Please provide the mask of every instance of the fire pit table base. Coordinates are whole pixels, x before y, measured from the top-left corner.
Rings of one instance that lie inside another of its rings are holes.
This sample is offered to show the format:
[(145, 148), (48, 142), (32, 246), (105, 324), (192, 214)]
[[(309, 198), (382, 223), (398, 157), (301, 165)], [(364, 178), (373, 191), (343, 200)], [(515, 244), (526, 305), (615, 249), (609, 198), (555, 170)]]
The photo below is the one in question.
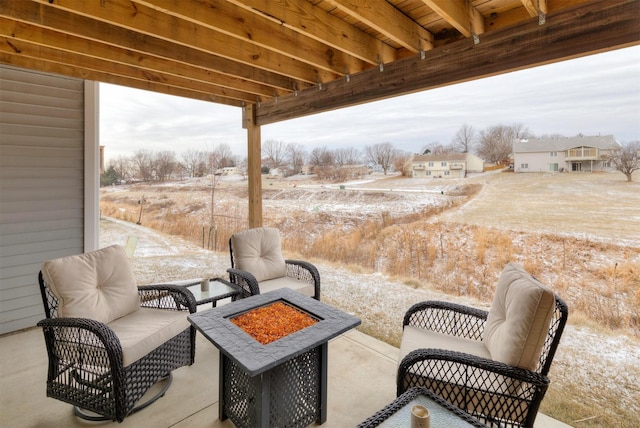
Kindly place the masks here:
[(294, 357), (259, 375), (251, 376), (230, 359), (222, 355), (220, 361), (220, 373), (224, 380), (220, 385), (219, 413), (222, 420), (229, 418), (238, 428), (269, 427), (306, 427), (315, 421), (322, 425), (326, 420), (327, 343)]
[[(328, 343), (332, 339), (360, 324), (359, 318), (287, 288), (277, 290), (241, 299), (222, 306), (189, 315), (188, 319), (204, 336), (220, 350), (219, 403), (219, 417), (223, 420), (228, 418), (238, 427), (306, 427), (315, 421), (320, 424), (326, 422), (327, 412)], [(258, 308), (266, 307), (275, 303), (283, 303), (311, 316), (317, 322), (266, 344), (261, 343), (232, 321), (237, 318)]]

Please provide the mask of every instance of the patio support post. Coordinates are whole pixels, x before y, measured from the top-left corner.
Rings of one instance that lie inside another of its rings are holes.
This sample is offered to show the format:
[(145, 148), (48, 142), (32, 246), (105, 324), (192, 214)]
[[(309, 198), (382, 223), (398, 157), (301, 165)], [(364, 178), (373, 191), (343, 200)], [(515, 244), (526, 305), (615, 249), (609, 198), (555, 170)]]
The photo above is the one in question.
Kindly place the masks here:
[(249, 228), (261, 227), (263, 223), (262, 214), (262, 190), (261, 167), (261, 128), (255, 121), (257, 105), (252, 104), (243, 108), (243, 127), (247, 129), (248, 145), (248, 149), (247, 153), (248, 157), (248, 197), (249, 201), (248, 214)]

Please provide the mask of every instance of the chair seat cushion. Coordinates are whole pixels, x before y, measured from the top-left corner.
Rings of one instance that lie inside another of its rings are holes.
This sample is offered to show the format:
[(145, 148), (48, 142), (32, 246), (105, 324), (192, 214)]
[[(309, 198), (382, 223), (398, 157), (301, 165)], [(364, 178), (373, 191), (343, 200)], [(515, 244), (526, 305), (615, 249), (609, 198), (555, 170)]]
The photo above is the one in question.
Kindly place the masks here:
[(286, 276), (286, 263), (281, 251), (281, 241), (280, 234), (278, 229), (265, 227), (266, 228), (255, 228), (233, 234), (231, 238), (231, 246), (233, 249), (233, 255), (235, 263), (235, 268), (249, 272), (254, 275), (258, 282)]
[(315, 295), (315, 291), (314, 284), (307, 282), (298, 280), (294, 278), (284, 276), (284, 277), (269, 280), (260, 282), (259, 284), (260, 294), (282, 288), (289, 288), (302, 294), (312, 297)]
[(188, 313), (184, 311), (178, 311), (148, 308), (140, 308), (139, 310), (115, 320), (108, 324), (119, 339), (121, 343), (124, 367), (128, 366), (146, 355), (190, 326), (187, 317)]
[(552, 316), (555, 309), (555, 297), (552, 291), (534, 278), (520, 265), (513, 263), (509, 263), (505, 267), (498, 281), (492, 305), (488, 313), (483, 340), (493, 359), (514, 366), (529, 370), (535, 370), (542, 348), (546, 338)]
[(400, 352), (398, 362), (402, 361), (403, 358), (412, 351), (417, 349), (428, 348), (446, 349), (447, 350), (461, 352), (485, 358), (491, 358), (490, 353), (482, 341), (453, 336), (419, 328), (411, 325), (406, 325), (403, 330)]
[(41, 269), (43, 277), (52, 292), (59, 300), (58, 317), (71, 317), (90, 318), (107, 324), (116, 319), (138, 310), (139, 304), (137, 285), (129, 260), (123, 247), (115, 245), (95, 251), (51, 260), (44, 262)]

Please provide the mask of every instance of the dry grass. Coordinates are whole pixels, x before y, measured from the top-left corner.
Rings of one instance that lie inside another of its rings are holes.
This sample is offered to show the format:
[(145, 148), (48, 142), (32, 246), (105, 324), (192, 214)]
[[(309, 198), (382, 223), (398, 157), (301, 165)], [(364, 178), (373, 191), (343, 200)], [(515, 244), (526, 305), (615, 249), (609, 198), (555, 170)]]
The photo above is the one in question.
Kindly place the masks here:
[[(482, 188), (474, 185), (461, 187), (448, 204), (425, 208), (419, 212), (399, 213), (389, 209), (396, 202), (380, 203), (380, 210), (375, 214), (356, 213), (351, 216), (326, 210), (281, 208), (282, 189), (267, 189), (264, 195), (265, 224), (281, 229), (286, 253), (290, 256), (347, 266), (356, 273), (380, 272), (403, 281), (408, 287), (435, 289), (449, 294), (474, 297), (488, 304), (492, 299), (495, 281), (506, 262), (517, 261), (566, 300), (570, 308), (570, 323), (587, 327), (603, 334), (627, 334), (633, 337), (640, 337), (640, 319), (637, 309), (640, 305), (640, 248), (592, 241), (587, 238), (562, 236), (552, 233), (517, 231), (475, 224), (438, 221), (435, 216), (448, 210), (453, 212)], [(246, 190), (233, 187), (217, 190), (214, 221), (215, 227), (211, 228), (210, 196), (206, 188), (170, 189), (154, 186), (138, 186), (123, 192), (104, 193), (101, 200), (101, 211), (105, 215), (133, 222), (138, 220), (140, 207), (138, 202), (144, 194), (146, 202), (143, 208), (142, 225), (185, 238), (204, 247), (224, 252), (228, 251), (228, 238), (233, 232), (246, 228)], [(574, 381), (561, 367), (553, 366), (551, 375), (554, 379), (541, 410), (553, 417), (578, 427), (636, 426), (639, 416), (618, 403), (616, 393), (602, 388), (602, 395)], [(393, 344), (398, 340), (376, 330), (375, 323), (362, 322), (365, 332)], [(307, 197), (324, 198), (325, 194), (317, 193)], [(368, 314), (377, 320), (386, 315)], [(294, 197), (306, 197), (303, 192)]]
[[(449, 294), (470, 296), (483, 301), (490, 301), (498, 275), (506, 263), (515, 260), (562, 296), (570, 306), (572, 322), (587, 320), (610, 329), (640, 336), (640, 268), (637, 263), (640, 256), (640, 249), (551, 234), (508, 231), (472, 225), (432, 222), (433, 216), (443, 211), (444, 207), (429, 207), (417, 213), (394, 215), (384, 210), (377, 216), (350, 218), (347, 223), (338, 215), (297, 210), (282, 212), (265, 222), (281, 230), (286, 252), (307, 259), (319, 259), (336, 263), (348, 262), (365, 272), (380, 272), (390, 276), (417, 281), (415, 287), (429, 287)], [(142, 222), (145, 226), (173, 235), (182, 237), (204, 247), (218, 251), (227, 251), (229, 235), (246, 227), (246, 207), (223, 193), (216, 203), (213, 228), (209, 202), (204, 189), (181, 189), (193, 195), (184, 202), (175, 200), (178, 194), (175, 189), (158, 186), (139, 186), (122, 193), (104, 194), (101, 199), (101, 212), (108, 216), (136, 223), (141, 207), (138, 202), (144, 196)], [(445, 208), (451, 209), (464, 202), (463, 198)], [(228, 192), (237, 195), (237, 189)]]

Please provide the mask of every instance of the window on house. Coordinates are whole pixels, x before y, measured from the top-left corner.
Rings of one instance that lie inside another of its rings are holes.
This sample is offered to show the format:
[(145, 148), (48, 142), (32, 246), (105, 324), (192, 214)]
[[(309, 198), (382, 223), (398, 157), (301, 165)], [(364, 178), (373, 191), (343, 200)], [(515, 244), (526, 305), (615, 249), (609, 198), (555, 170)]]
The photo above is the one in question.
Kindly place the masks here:
[(549, 171), (553, 172), (557, 172), (558, 170), (558, 163), (550, 163), (549, 166)]
[(551, 152), (550, 153), (550, 157), (556, 157), (558, 156), (557, 152), (553, 151)]
[(521, 165), (521, 169), (528, 169), (528, 163), (522, 163)]
[(446, 170), (448, 171), (444, 171), (444, 175), (448, 176), (449, 174), (450, 176), (450, 171)]
[(431, 175), (431, 171), (426, 171), (426, 175), (429, 176)]
[(446, 161), (442, 161), (441, 164), (441, 166), (445, 167), (446, 165), (447, 167), (447, 162)]
[(435, 166), (434, 165), (434, 162), (428, 162), (428, 166), (431, 167)]

